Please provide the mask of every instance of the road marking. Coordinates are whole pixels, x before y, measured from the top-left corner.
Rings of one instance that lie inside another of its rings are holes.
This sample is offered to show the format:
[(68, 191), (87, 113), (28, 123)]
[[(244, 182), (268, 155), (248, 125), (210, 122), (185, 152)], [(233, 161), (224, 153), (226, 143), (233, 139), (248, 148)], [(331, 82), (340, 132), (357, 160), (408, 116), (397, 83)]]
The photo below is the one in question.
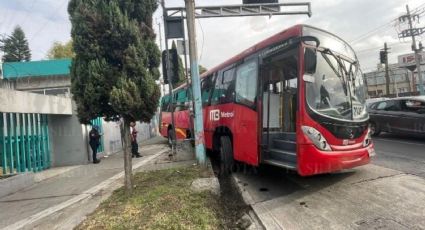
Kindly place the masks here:
[(374, 138), (373, 138), (372, 140), (377, 140), (387, 142), (392, 142), (404, 144), (414, 145), (425, 146), (425, 142), (424, 144), (420, 143), (411, 142), (399, 141), (391, 139)]
[[(124, 177), (124, 170), (99, 184), (83, 192), (79, 195), (52, 207), (46, 209), (38, 213), (3, 228), (1, 229), (7, 230), (11, 230), (20, 229), (44, 218), (52, 214), (68, 207), (78, 202), (93, 196), (101, 190), (105, 189), (117, 180)], [(133, 165), (133, 169), (136, 169), (146, 164), (168, 150), (169, 149), (165, 149), (155, 154), (142, 159), (142, 160)]]

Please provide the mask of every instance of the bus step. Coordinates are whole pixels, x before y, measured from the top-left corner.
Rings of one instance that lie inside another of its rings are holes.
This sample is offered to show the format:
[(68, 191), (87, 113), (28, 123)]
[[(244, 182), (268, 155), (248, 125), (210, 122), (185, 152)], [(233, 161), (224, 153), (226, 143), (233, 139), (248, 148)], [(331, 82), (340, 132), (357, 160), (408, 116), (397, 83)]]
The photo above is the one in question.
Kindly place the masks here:
[(274, 139), (273, 142), (273, 147), (277, 149), (291, 151), (295, 152), (296, 150), (296, 142), (291, 140)]
[(296, 163), (284, 162), (279, 161), (275, 160), (271, 160), (272, 159), (268, 160), (264, 160), (264, 163), (272, 165), (283, 168), (291, 169), (292, 170), (296, 170), (297, 168)]
[(283, 132), (279, 133), (279, 139), (293, 141), (295, 142), (296, 140), (296, 133), (294, 132)]
[(270, 149), (270, 151), (268, 154), (268, 159), (273, 160), (284, 162), (295, 163), (296, 165), (297, 161), (297, 156), (295, 151), (291, 151), (276, 149)]

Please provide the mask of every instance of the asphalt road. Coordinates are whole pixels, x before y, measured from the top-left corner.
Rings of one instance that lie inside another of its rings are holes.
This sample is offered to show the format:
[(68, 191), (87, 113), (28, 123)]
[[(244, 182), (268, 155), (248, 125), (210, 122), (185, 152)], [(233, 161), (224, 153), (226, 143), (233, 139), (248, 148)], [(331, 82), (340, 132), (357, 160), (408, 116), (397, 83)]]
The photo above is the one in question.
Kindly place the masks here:
[(394, 169), (406, 173), (413, 174), (425, 178), (425, 138), (406, 136), (396, 135), (387, 133), (383, 133), (377, 137), (374, 137), (373, 140), (375, 144), (375, 149), (377, 153), (376, 157), (372, 159), (372, 163), (381, 166), (388, 168)]
[(259, 172), (250, 170), (233, 174), (237, 182), (249, 197), (249, 202), (265, 224), (268, 229), (425, 229), (425, 212), (423, 208), (425, 204), (425, 139), (383, 133), (374, 139), (376, 155), (372, 160), (371, 164), (352, 169), (334, 173), (307, 177), (300, 177), (294, 172), (271, 166), (263, 167)]

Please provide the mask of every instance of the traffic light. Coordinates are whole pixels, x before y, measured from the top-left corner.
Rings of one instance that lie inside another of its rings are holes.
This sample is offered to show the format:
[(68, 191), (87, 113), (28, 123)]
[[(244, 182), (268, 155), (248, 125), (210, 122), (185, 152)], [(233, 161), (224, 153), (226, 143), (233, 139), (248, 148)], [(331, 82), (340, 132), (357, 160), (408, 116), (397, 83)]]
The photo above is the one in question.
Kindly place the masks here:
[(178, 77), (179, 71), (178, 72), (179, 64), (179, 57), (176, 49), (169, 49), (170, 60), (169, 61), (170, 66), (167, 69), (167, 52), (165, 49), (162, 53), (162, 61), (163, 79), (165, 84), (169, 84), (169, 82), (173, 83), (173, 84), (178, 82), (179, 80), (179, 75)]
[(381, 64), (385, 64), (387, 60), (387, 52), (382, 50), (381, 52), (380, 50), (380, 62)]

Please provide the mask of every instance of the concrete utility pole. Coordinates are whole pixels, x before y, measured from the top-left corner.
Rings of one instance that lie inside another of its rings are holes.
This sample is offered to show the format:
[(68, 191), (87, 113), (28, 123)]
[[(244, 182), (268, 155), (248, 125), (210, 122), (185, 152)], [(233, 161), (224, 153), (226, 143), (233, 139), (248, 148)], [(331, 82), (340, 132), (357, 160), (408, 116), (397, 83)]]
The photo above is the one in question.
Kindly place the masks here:
[(380, 51), (382, 52), (383, 51), (384, 62), (385, 66), (385, 70), (386, 88), (386, 94), (389, 95), (390, 93), (390, 79), (389, 75), (388, 58), (388, 53), (389, 47), (388, 49), (387, 44), (385, 41), (384, 45), (384, 49)]
[(198, 161), (201, 165), (205, 165), (206, 161), (206, 158), (204, 142), (203, 114), (202, 109), (202, 104), (199, 74), (199, 69), (197, 53), (196, 37), (195, 24), (195, 4), (194, 0), (185, 0), (186, 12), (188, 34), (189, 46), (189, 55), (191, 74), (191, 83), (193, 95), (194, 107), (194, 132), (195, 144), (196, 156)]
[(424, 84), (421, 72), (421, 68), (420, 64), (421, 60), (421, 56), (419, 52), (422, 50), (422, 46), (418, 49), (416, 45), (416, 40), (415, 36), (422, 35), (425, 31), (424, 27), (420, 29), (414, 28), (413, 27), (412, 22), (412, 18), (417, 17), (418, 21), (419, 19), (419, 15), (411, 15), (408, 4), (407, 6), (406, 4), (407, 15), (401, 16), (399, 21), (403, 21), (407, 18), (409, 26), (409, 29), (403, 31), (399, 34), (399, 38), (411, 37), (412, 39), (412, 50), (414, 51), (415, 55), (416, 67), (418, 75), (419, 81), (419, 87), (420, 95), (425, 95), (424, 88)]

